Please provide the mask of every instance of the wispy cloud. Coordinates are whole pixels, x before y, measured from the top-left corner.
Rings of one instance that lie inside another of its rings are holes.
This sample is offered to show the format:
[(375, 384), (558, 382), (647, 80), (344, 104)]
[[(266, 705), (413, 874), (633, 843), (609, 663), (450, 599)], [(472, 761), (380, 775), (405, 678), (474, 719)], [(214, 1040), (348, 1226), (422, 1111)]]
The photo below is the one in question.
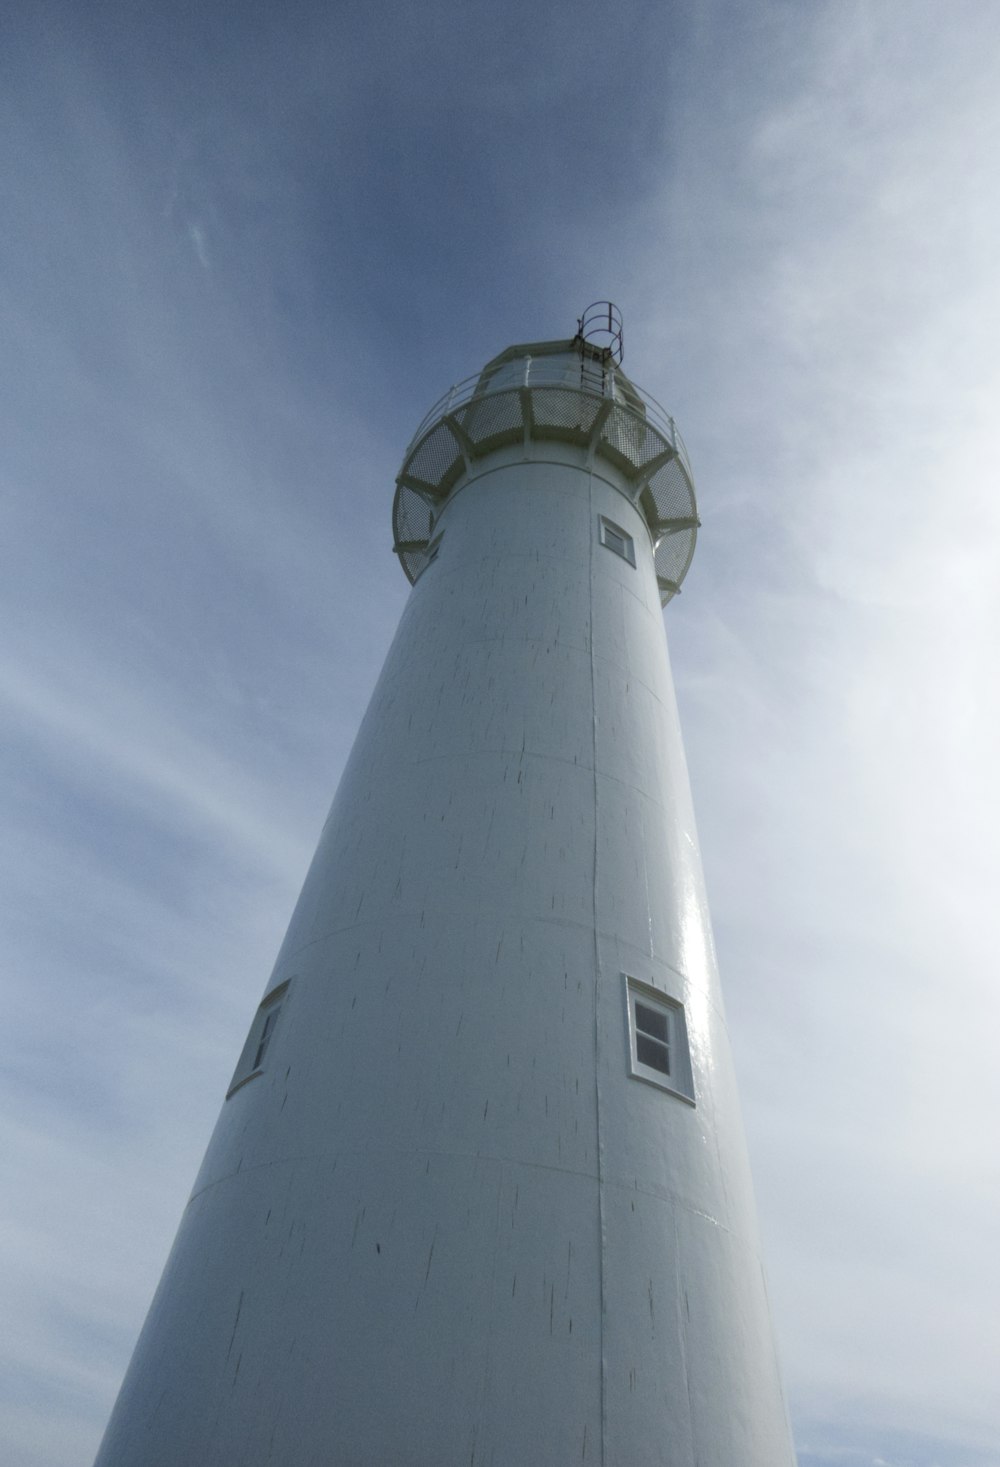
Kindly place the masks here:
[(705, 524), (689, 583), (667, 616), (802, 1467), (987, 1467), (998, 1455), (995, 1115), (997, 803), (997, 391), (1000, 74), (993, 13), (979, 3), (882, 9), (852, 1), (808, 7), (700, 5), (691, 14), (555, 6), (550, 16), (444, 5), (342, 16), (305, 4), (294, 25), (207, 8), (167, 27), (105, 8), (11, 29), (0, 96), (9, 178), (1, 253), (9, 418), (1, 461), (5, 552), (0, 710), (4, 723), (7, 1014), (19, 1040), (0, 1093), (9, 1166), (4, 1423), (18, 1467), (69, 1467), (96, 1442), (318, 829), (406, 592), (388, 549), (391, 482), (406, 438), (432, 398), (511, 340), (561, 333), (587, 301), (608, 292), (625, 308), (629, 370), (675, 411), (696, 463)]

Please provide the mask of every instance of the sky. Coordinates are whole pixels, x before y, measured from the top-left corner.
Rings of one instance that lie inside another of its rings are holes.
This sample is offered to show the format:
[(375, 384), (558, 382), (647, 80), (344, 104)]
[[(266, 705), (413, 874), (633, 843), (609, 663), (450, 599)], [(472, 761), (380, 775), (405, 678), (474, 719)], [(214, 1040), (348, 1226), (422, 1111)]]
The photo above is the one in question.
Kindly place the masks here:
[(674, 414), (691, 453), (703, 526), (690, 576), (666, 616), (760, 1211), (773, 1310), (800, 1467), (995, 1467), (1000, 1461), (1000, 1146), (998, 839), (1000, 456), (1000, 10), (989, 0), (735, 0), (290, 3), (39, 4), (9, 9), (0, 46), (0, 536), (3, 1064), (0, 1068), (0, 1442), (9, 1467), (73, 1467), (92, 1458), (408, 588), (390, 549), (393, 481), (411, 432), (437, 396), (512, 342), (570, 336), (589, 301), (611, 297), (623, 310), (626, 371)]

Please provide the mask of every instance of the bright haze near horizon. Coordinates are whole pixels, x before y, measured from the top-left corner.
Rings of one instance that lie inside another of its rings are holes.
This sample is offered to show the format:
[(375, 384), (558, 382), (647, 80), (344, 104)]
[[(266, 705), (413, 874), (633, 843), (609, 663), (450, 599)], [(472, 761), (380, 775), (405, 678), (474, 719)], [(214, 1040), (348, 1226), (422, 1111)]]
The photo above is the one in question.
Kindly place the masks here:
[(94, 1453), (338, 779), (409, 589), (389, 547), (393, 481), (412, 430), (438, 395), (511, 343), (570, 336), (584, 306), (610, 296), (625, 315), (625, 370), (675, 414), (692, 458), (703, 525), (691, 573), (666, 616), (762, 1223), (775, 1325), (801, 1467), (994, 1467), (1000, 1460), (998, 793), (1000, 10), (990, 3), (527, 3), (114, 5), (17, 6), (0, 50), (2, 626), (4, 1012), (0, 1440), (7, 1467), (77, 1467)]

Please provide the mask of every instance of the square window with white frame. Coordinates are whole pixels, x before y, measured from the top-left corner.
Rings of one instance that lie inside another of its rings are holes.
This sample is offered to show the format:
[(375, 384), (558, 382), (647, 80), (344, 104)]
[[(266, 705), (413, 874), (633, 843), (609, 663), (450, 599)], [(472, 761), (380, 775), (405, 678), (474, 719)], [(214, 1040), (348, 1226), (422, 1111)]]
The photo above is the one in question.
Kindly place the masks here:
[(602, 515), (600, 519), (600, 542), (634, 567), (636, 563), (634, 542), (632, 537), (620, 526)]
[(630, 1074), (694, 1104), (694, 1093), (685, 1019), (683, 1006), (652, 986), (624, 974), (627, 1006)]

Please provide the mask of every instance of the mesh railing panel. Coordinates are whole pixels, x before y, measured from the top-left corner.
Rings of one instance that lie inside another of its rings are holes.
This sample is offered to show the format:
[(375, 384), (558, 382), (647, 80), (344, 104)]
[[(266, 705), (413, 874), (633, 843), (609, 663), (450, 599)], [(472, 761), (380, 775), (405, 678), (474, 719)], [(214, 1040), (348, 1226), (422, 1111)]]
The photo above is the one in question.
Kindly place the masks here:
[(535, 423), (539, 426), (580, 430), (581, 434), (589, 434), (602, 403), (601, 397), (569, 389), (544, 387), (532, 389), (532, 412)]
[(679, 461), (676, 457), (664, 465), (655, 473), (649, 483), (649, 487), (655, 501), (658, 518), (662, 520), (691, 516), (695, 513), (694, 498), (690, 483)]
[(432, 525), (432, 513), (430, 505), (414, 490), (402, 484), (397, 490), (393, 511), (394, 540), (404, 572), (412, 583), (426, 562), (425, 550), (430, 537)]
[(394, 528), (397, 540), (404, 542), (427, 540), (430, 534), (432, 516), (430, 507), (420, 495), (404, 485), (399, 491), (394, 518)]
[[(696, 517), (696, 507), (693, 489), (685, 468), (679, 458), (674, 458), (657, 470), (649, 482), (648, 489), (654, 501), (657, 521), (689, 519)], [(693, 558), (696, 536), (696, 526), (663, 534), (656, 549), (655, 563), (656, 575), (678, 586), (683, 579)], [(661, 601), (665, 604), (673, 594), (669, 589), (661, 588)]]
[(502, 391), (472, 401), (458, 416), (458, 421), (474, 444), (478, 445), (488, 440), (520, 431), (524, 427), (519, 393), (515, 391)]
[[(658, 546), (655, 557), (655, 567), (657, 575), (676, 585), (680, 584), (689, 566), (694, 550), (695, 533), (692, 529), (665, 536)], [(661, 599), (665, 601), (670, 596), (666, 593), (661, 593)]]
[(406, 466), (406, 472), (413, 477), (433, 485), (440, 483), (452, 467), (460, 453), (454, 436), (446, 424), (440, 423), (419, 446)]
[(661, 452), (667, 445), (661, 435), (642, 418), (622, 407), (616, 406), (609, 415), (602, 432), (602, 442), (637, 469)]

